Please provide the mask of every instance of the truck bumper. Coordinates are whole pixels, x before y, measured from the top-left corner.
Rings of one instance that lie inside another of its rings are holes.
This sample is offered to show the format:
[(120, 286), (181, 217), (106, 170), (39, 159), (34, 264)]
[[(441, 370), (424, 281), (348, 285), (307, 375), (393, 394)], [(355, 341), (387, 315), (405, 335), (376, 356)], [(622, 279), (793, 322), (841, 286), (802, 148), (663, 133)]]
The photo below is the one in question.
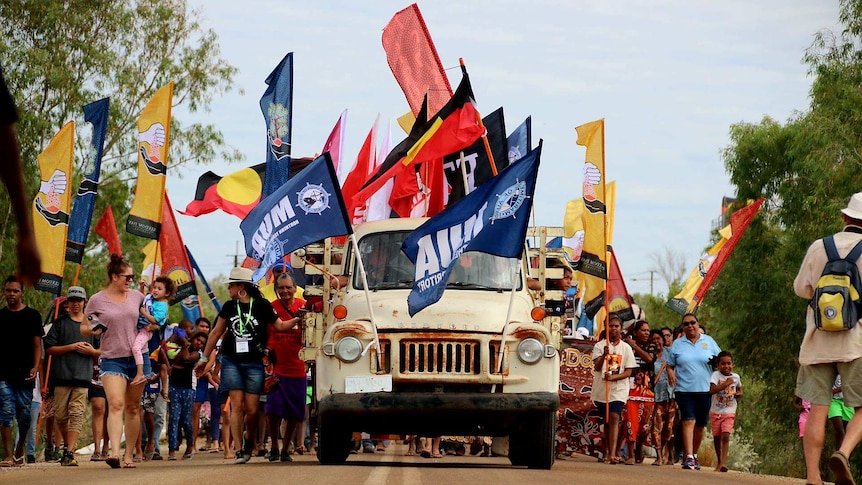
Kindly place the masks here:
[(318, 414), (321, 419), (336, 419), (353, 430), (377, 433), (410, 434), (420, 434), (428, 436), (451, 435), (482, 435), (505, 436), (526, 416), (555, 412), (559, 407), (559, 397), (557, 393), (541, 392), (513, 394), (445, 393), (379, 393), (335, 394), (324, 397), (318, 404)]

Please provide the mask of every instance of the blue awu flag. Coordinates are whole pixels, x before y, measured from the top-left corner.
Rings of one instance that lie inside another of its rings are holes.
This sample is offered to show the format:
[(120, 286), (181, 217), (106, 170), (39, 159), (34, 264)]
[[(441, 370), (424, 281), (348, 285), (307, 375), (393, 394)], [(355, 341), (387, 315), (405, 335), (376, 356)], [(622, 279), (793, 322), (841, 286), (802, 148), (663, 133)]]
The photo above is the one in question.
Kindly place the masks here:
[(330, 236), (349, 235), (352, 231), (336, 174), (328, 151), (313, 161), (304, 169), (259, 203), (240, 224), (245, 242), (246, 255), (261, 263), (253, 278), (258, 281), (273, 264), (297, 249)]
[(477, 251), (507, 258), (519, 258), (523, 253), (526, 234), (539, 165), (541, 146), (541, 140), (539, 146), (454, 205), (439, 213), (412, 232), (403, 242), (402, 250), (415, 265), (414, 287), (408, 297), (408, 308), (410, 317), (442, 298), (450, 273), (462, 252)]

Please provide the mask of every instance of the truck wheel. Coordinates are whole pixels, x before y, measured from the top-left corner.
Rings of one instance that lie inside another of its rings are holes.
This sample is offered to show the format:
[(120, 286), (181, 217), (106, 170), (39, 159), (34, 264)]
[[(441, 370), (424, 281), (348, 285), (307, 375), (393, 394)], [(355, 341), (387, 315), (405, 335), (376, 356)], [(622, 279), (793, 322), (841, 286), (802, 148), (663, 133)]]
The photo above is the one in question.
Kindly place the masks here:
[(351, 443), (351, 431), (345, 426), (343, 422), (331, 417), (319, 417), (317, 456), (318, 460), (321, 464), (340, 464), (345, 462), (349, 454)]
[(555, 436), (556, 412), (549, 412), (536, 415), (524, 420), (522, 426), (510, 436), (509, 451), (509, 459), (513, 466), (526, 466), (531, 469), (549, 469), (553, 466), (555, 458)]

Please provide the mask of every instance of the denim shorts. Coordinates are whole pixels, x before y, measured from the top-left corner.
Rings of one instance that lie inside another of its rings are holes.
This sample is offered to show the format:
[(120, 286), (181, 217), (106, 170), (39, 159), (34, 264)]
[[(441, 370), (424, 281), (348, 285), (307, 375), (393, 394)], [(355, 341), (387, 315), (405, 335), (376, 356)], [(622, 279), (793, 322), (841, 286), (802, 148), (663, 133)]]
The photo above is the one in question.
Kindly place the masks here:
[(130, 382), (134, 379), (137, 373), (137, 367), (133, 356), (127, 356), (129, 357), (109, 358), (105, 358), (101, 359), (100, 377), (111, 375), (121, 376)]
[(222, 356), (222, 361), (220, 390), (224, 391), (237, 390), (241, 390), (246, 393), (259, 395), (262, 394), (264, 381), (264, 368), (262, 363), (252, 363), (238, 362), (225, 355), (226, 356)]
[(11, 428), (13, 424), (13, 418), (17, 420), (19, 430), (28, 430), (31, 424), (31, 413), (30, 408), (33, 396), (33, 388), (17, 388), (10, 386), (6, 381), (0, 381), (0, 427), (7, 427)]

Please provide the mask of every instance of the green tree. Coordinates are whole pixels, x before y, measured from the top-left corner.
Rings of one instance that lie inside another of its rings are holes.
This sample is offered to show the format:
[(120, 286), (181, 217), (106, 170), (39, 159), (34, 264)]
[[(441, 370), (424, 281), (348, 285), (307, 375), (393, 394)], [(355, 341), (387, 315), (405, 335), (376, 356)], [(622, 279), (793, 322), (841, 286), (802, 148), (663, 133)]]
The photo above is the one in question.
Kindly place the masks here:
[[(774, 452), (798, 441), (795, 424), (797, 415), (792, 406), (799, 347), (805, 326), (805, 301), (795, 296), (792, 283), (807, 248), (814, 240), (840, 230), (842, 226), (839, 211), (860, 187), (862, 162), (862, 91), (862, 1), (843, 0), (840, 11), (841, 32), (824, 31), (817, 34), (804, 59), (813, 78), (810, 107), (782, 124), (768, 117), (757, 123), (741, 123), (730, 127), (731, 142), (724, 152), (724, 160), (740, 201), (765, 196), (766, 203), (716, 281), (709, 301), (720, 343), (737, 355), (736, 364), (744, 378), (756, 382), (757, 393), (746, 393), (746, 407), (751, 406), (757, 412), (743, 414), (741, 421), (763, 461), (760, 472), (802, 475), (801, 448), (797, 443), (794, 454)], [(852, 460), (856, 475), (862, 471), (860, 456)]]
[[(79, 135), (89, 133), (83, 122), (81, 106), (106, 96), (111, 98), (108, 134), (106, 138), (100, 189), (95, 212), (97, 218), (108, 205), (113, 208), (125, 253), (140, 268), (140, 249), (147, 241), (127, 234), (124, 228), (134, 190), (137, 162), (137, 117), (154, 92), (172, 79), (175, 83), (174, 104), (190, 112), (207, 111), (213, 97), (231, 89), (236, 69), (221, 58), (216, 33), (200, 26), (200, 12), (189, 10), (184, 0), (167, 0), (156, 2), (133, 0), (94, 2), (87, 0), (46, 1), (6, 0), (0, 3), (0, 61), (19, 110), (18, 128), (28, 193), (35, 194), (38, 182), (37, 154), (68, 119), (76, 119)], [(184, 124), (175, 115), (171, 123), (170, 176), (182, 176), (179, 167), (218, 159), (232, 161), (241, 159), (239, 151), (227, 146), (218, 128), (209, 124)], [(104, 247), (91, 239), (81, 273), (81, 284), (94, 291), (103, 285)], [(14, 246), (10, 238), (3, 237), (0, 274), (7, 274), (14, 269)], [(0, 231), (3, 235), (13, 232), (6, 198), (0, 198)], [(80, 179), (86, 142), (78, 137), (73, 191)], [(68, 267), (64, 285), (70, 285), (75, 269)]]

